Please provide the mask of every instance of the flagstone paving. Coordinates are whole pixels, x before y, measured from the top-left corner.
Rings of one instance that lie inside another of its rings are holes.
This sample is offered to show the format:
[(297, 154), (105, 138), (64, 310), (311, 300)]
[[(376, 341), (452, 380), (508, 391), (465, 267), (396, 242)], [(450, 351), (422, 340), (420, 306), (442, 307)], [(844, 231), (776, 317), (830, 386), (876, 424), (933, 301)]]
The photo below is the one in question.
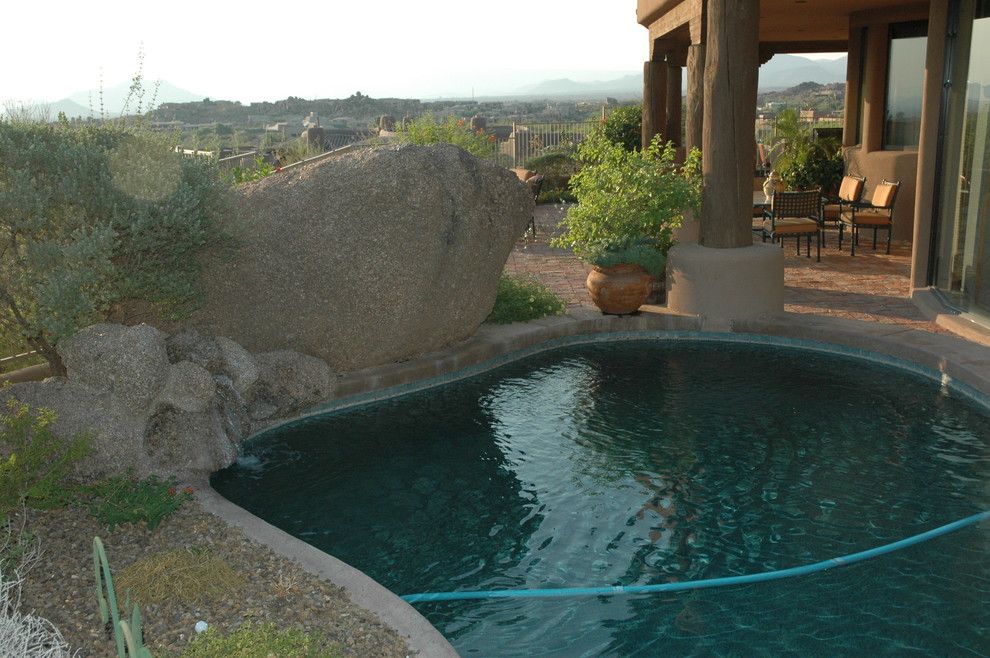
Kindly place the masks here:
[[(864, 238), (856, 256), (852, 258), (846, 241), (841, 252), (837, 250), (837, 232), (828, 231), (821, 261), (796, 255), (793, 240), (785, 244), (785, 310), (789, 312), (897, 324), (935, 333), (948, 333), (945, 329), (926, 319), (910, 298), (910, 245), (894, 244), (890, 255), (884, 254), (882, 240), (877, 253), (871, 249), (872, 241)], [(568, 251), (548, 246), (548, 239), (559, 232), (557, 225), (566, 212), (566, 205), (538, 205), (535, 212), (536, 236), (528, 232), (518, 241), (507, 262), (506, 272), (517, 275), (529, 275), (551, 288), (570, 305), (593, 306), (584, 285), (590, 268)]]

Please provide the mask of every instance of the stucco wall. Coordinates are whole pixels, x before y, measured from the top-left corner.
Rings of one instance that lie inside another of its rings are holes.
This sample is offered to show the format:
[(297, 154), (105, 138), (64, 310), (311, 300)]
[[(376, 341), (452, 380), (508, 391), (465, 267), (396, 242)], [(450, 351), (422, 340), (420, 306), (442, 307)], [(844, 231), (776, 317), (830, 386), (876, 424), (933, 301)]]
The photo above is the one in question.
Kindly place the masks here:
[(892, 240), (911, 241), (914, 233), (916, 187), (918, 158), (918, 151), (865, 151), (860, 145), (844, 149), (847, 172), (866, 177), (867, 181), (864, 199), (869, 200), (876, 186), (884, 179), (901, 181), (894, 210), (894, 226)]

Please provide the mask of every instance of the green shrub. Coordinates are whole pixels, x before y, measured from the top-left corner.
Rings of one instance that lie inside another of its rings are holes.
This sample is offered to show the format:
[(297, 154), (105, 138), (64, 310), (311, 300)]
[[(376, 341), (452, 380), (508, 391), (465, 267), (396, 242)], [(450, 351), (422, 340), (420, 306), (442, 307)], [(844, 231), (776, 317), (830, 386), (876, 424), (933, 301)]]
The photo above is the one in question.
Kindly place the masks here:
[(813, 130), (809, 124), (801, 121), (797, 112), (791, 108), (786, 108), (777, 116), (773, 151), (779, 152), (772, 168), (780, 175), (789, 189), (798, 190), (821, 188), (824, 193), (829, 193), (837, 189), (844, 173), (844, 164), (840, 142), (834, 138), (815, 139)]
[(571, 190), (565, 188), (563, 189), (558, 188), (556, 189), (542, 189), (536, 200), (536, 204), (574, 203), (577, 199)]
[(66, 481), (74, 464), (89, 453), (89, 437), (78, 436), (66, 441), (55, 436), (51, 429), (56, 417), (52, 410), (41, 408), (32, 410), (30, 406), (11, 398), (7, 402), (7, 413), (0, 412), (0, 525), (6, 522), (11, 512), (22, 505), (45, 507), (61, 501), (67, 488)]
[(194, 638), (181, 654), (182, 658), (268, 658), (272, 656), (299, 658), (337, 658), (342, 655), (338, 648), (317, 634), (310, 634), (297, 629), (289, 629), (279, 630), (272, 624), (255, 625), (250, 623), (246, 623), (234, 631), (224, 635), (211, 628)]
[(575, 158), (563, 153), (552, 153), (528, 160), (524, 165), (528, 169), (544, 175), (543, 190), (568, 190), (570, 178), (580, 169), (580, 164)]
[(462, 148), (476, 157), (490, 159), (494, 157), (496, 148), (494, 135), (486, 135), (483, 131), (473, 132), (465, 120), (450, 116), (441, 121), (437, 121), (431, 114), (425, 114), (415, 119), (398, 133), (400, 141), (404, 143), (422, 145), (444, 143), (453, 144)]
[(6, 247), (0, 251), (0, 325), (6, 335), (16, 334), (44, 356), (58, 375), (65, 372), (55, 345), (82, 327), (105, 319), (116, 302), (131, 299), (148, 301), (167, 317), (178, 317), (192, 309), (199, 300), (199, 253), (230, 243), (219, 224), (227, 208), (227, 185), (221, 179), (216, 164), (199, 158), (186, 159), (173, 152), (170, 136), (120, 122), (71, 125), (66, 121), (48, 124), (0, 120), (0, 230)]
[(616, 256), (626, 257), (623, 262), (639, 264), (656, 277), (662, 270), (667, 251), (673, 243), (673, 230), (681, 225), (684, 210), (698, 210), (701, 190), (700, 153), (694, 148), (683, 165), (676, 165), (674, 146), (657, 136), (646, 150), (631, 151), (609, 140), (601, 133), (592, 133), (578, 151), (583, 167), (572, 179), (571, 188), (579, 202), (571, 207), (563, 223), (566, 231), (551, 241), (554, 246), (571, 249), (577, 256), (593, 265), (607, 267), (616, 264)]
[(276, 168), (261, 157), (257, 157), (254, 162), (252, 167), (234, 167), (230, 170), (229, 175), (234, 184), (240, 184), (252, 181), (260, 180), (275, 172)]
[(98, 521), (110, 530), (120, 524), (144, 522), (149, 530), (154, 530), (162, 520), (180, 508), (184, 502), (191, 499), (191, 489), (178, 491), (174, 482), (163, 481), (153, 476), (144, 480), (139, 480), (122, 477), (111, 477), (89, 487), (87, 493), (90, 497), (89, 511)]
[(497, 296), (493, 309), (486, 321), (497, 324), (528, 321), (547, 316), (562, 314), (566, 307), (565, 302), (545, 286), (535, 281), (503, 274), (499, 281)]
[(628, 105), (616, 108), (609, 114), (601, 128), (601, 132), (608, 141), (617, 144), (630, 151), (639, 150), (642, 145), (642, 105)]

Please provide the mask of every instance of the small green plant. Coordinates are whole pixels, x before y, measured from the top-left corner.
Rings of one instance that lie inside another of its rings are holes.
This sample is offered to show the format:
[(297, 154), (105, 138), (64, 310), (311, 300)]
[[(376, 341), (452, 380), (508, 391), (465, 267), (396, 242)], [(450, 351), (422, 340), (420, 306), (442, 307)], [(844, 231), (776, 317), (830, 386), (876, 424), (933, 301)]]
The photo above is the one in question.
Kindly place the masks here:
[(465, 120), (454, 117), (448, 117), (441, 121), (437, 121), (431, 114), (425, 114), (413, 120), (399, 134), (399, 139), (404, 143), (422, 145), (444, 143), (453, 144), (480, 158), (492, 159), (495, 154), (495, 140), (494, 135), (486, 135), (483, 131), (473, 132)]
[(226, 597), (243, 588), (245, 582), (224, 559), (204, 547), (192, 547), (154, 554), (136, 561), (120, 570), (117, 579), (118, 586), (142, 605), (172, 601), (200, 603), (219, 597)]
[(252, 181), (260, 180), (276, 172), (276, 167), (267, 162), (263, 157), (256, 158), (252, 167), (233, 167), (230, 171), (230, 178), (234, 184), (240, 184)]
[(493, 309), (486, 321), (495, 324), (530, 321), (542, 317), (562, 314), (566, 307), (565, 302), (545, 286), (531, 279), (525, 279), (503, 274), (499, 281), (497, 296)]
[(632, 151), (641, 149), (642, 133), (642, 106), (637, 104), (617, 107), (610, 113), (602, 125), (601, 132), (609, 142), (620, 145), (627, 150)]
[(89, 487), (87, 492), (91, 497), (89, 511), (98, 521), (110, 530), (121, 524), (144, 522), (149, 530), (154, 530), (167, 517), (179, 509), (192, 495), (192, 489), (177, 490), (174, 482), (163, 481), (153, 476), (143, 480), (132, 479), (118, 476), (109, 478)]
[(577, 200), (576, 196), (568, 189), (549, 189), (547, 190), (542, 190), (538, 196), (535, 203), (540, 204), (575, 203)]
[(569, 189), (570, 178), (580, 169), (580, 164), (576, 158), (564, 153), (551, 153), (530, 159), (525, 164), (525, 168), (538, 172), (544, 176), (541, 193), (537, 199), (537, 203), (573, 202), (574, 198)]
[(272, 624), (256, 624), (246, 623), (236, 630), (225, 635), (218, 632), (212, 628), (195, 637), (181, 654), (182, 658), (267, 658), (274, 656), (300, 658), (338, 658), (342, 655), (339, 649), (319, 635), (309, 633), (296, 629), (279, 629)]
[(569, 210), (563, 222), (566, 231), (550, 242), (554, 246), (570, 249), (579, 257), (593, 265), (605, 267), (621, 263), (639, 264), (655, 276), (662, 272), (668, 249), (673, 245), (673, 230), (681, 225), (684, 210), (697, 211), (700, 205), (700, 152), (693, 148), (683, 165), (676, 164), (674, 146), (657, 136), (646, 150), (629, 150), (611, 141), (602, 133), (593, 133), (579, 148), (579, 158), (583, 167), (571, 180), (571, 189), (579, 202)]
[(93, 557), (97, 604), (102, 623), (111, 630), (118, 658), (152, 658), (149, 650), (144, 646), (143, 625), (139, 606), (131, 603), (129, 593), (126, 597), (123, 609), (126, 614), (129, 609), (130, 620), (121, 619), (116, 591), (104, 546), (99, 536), (93, 539)]
[(66, 441), (54, 435), (51, 427), (57, 418), (54, 412), (44, 408), (33, 408), (12, 398), (6, 402), (7, 413), (0, 412), (0, 524), (4, 523), (12, 511), (21, 506), (47, 507), (61, 501), (73, 466), (89, 452), (90, 438), (80, 434)]

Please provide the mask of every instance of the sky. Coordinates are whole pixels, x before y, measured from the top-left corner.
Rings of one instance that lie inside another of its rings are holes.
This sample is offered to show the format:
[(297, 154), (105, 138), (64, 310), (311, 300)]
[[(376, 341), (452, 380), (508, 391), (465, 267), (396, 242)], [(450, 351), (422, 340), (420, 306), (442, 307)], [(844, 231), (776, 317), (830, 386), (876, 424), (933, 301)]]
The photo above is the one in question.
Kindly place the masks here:
[(498, 94), (553, 77), (603, 81), (640, 70), (647, 53), (647, 31), (635, 22), (635, 0), (502, 0), (497, 3), (450, 0), (327, 1), (304, 3), (210, 0), (46, 1), (43, 13), (35, 3), (15, 0), (4, 5), (4, 43), (8, 58), (0, 70), (0, 100), (55, 101), (82, 90), (112, 86), (130, 78), (137, 68), (139, 52), (143, 49), (145, 80), (162, 79), (196, 94), (245, 102), (296, 97), (346, 97), (357, 91), (371, 96), (430, 97)]

